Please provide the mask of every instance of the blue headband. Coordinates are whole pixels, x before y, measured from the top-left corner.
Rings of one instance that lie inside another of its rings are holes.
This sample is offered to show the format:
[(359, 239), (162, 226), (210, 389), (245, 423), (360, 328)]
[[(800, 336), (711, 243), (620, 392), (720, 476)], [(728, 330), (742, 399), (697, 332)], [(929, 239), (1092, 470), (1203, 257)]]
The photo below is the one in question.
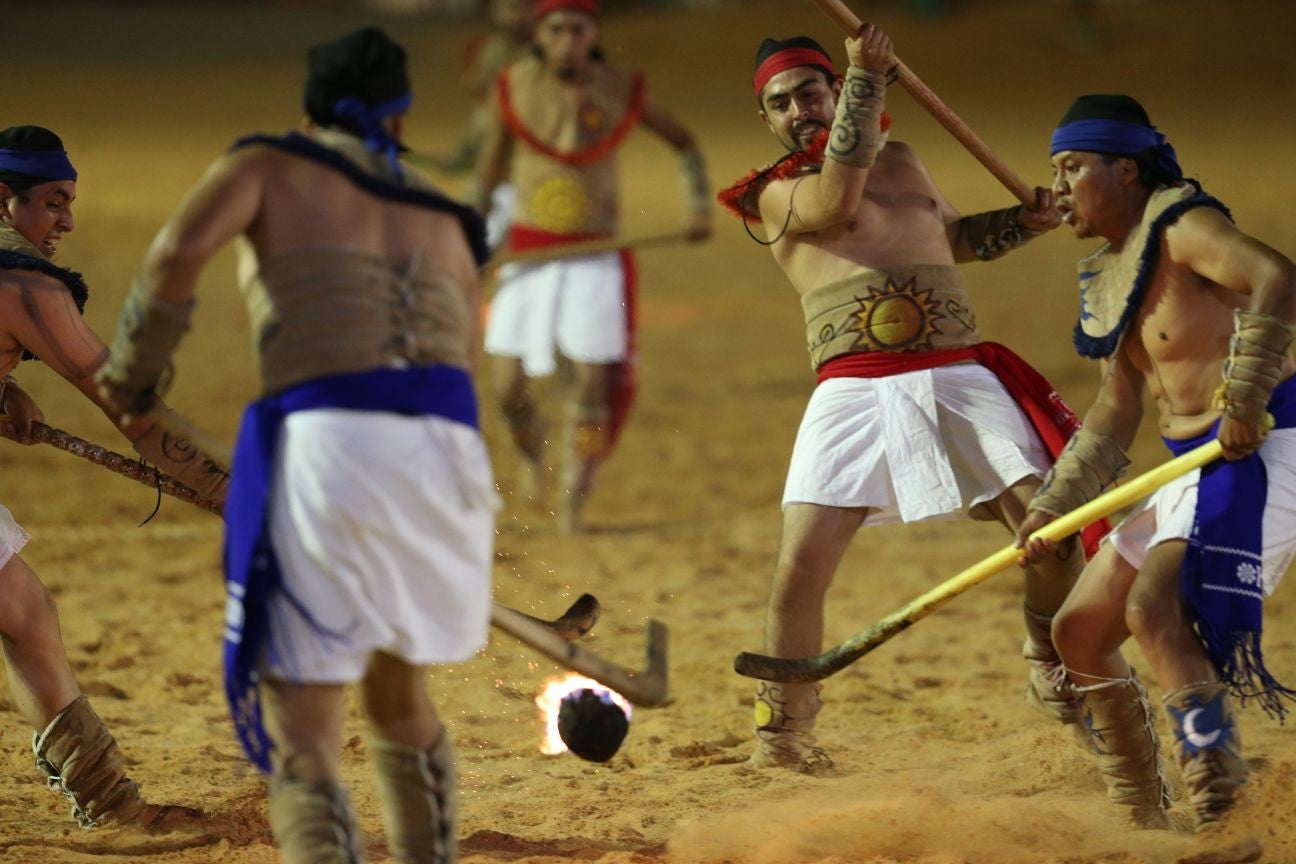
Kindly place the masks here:
[(35, 151), (0, 149), (0, 171), (10, 172), (45, 181), (75, 181), (78, 175), (71, 163), (65, 150)]
[(412, 93), (406, 93), (391, 101), (372, 107), (357, 97), (348, 97), (338, 100), (333, 106), (332, 113), (336, 119), (347, 122), (362, 135), (365, 146), (372, 152), (385, 154), (396, 177), (403, 179), (403, 174), (397, 157), (401, 147), (400, 143), (383, 128), (383, 121), (386, 117), (407, 111), (412, 103)]
[(1163, 134), (1153, 127), (1131, 122), (1103, 119), (1086, 119), (1071, 122), (1057, 128), (1053, 133), (1050, 154), (1054, 155), (1062, 151), (1079, 151), (1131, 156), (1149, 149), (1156, 150), (1157, 166), (1163, 173), (1176, 180), (1183, 176), (1175, 151)]

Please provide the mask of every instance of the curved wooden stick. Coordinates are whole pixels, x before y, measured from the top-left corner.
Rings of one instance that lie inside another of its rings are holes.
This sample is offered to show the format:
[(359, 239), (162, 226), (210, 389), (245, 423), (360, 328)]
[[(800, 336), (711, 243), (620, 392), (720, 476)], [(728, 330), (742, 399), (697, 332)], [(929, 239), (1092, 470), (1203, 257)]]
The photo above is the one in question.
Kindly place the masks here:
[(35, 421), (32, 425), (32, 438), (39, 443), (43, 443), (83, 459), (182, 501), (189, 503), (220, 516), (220, 506), (202, 497), (194, 490), (168, 475), (147, 465), (67, 432)]
[[(898, 81), (922, 107), (948, 131), (1026, 207), (1035, 208), (1036, 196), (1034, 189), (1028, 185), (999, 158), (988, 147), (945, 103), (902, 62), (897, 60)], [(850, 36), (856, 36), (864, 24), (841, 0), (812, 0)]]
[[(846, 667), (955, 597), (1011, 566), (1020, 558), (1023, 551), (1014, 545), (1009, 545), (923, 594), (889, 615), (830, 650), (814, 657), (795, 659), (777, 658), (746, 652), (738, 655), (734, 662), (735, 671), (745, 676), (776, 681), (818, 681)], [(1140, 499), (1175, 479), (1221, 457), (1223, 450), (1217, 438), (1101, 495), (1035, 532), (1030, 536), (1059, 542), (1092, 523)]]

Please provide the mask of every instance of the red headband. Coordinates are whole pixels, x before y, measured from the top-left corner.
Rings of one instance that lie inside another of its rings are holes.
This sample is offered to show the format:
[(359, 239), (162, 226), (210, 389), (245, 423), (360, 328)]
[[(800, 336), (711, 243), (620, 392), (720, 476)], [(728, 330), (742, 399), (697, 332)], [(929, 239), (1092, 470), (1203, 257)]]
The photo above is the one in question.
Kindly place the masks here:
[(772, 54), (761, 63), (755, 73), (753, 82), (755, 93), (759, 98), (764, 87), (772, 77), (786, 70), (801, 66), (817, 66), (826, 68), (835, 77), (835, 72), (832, 61), (825, 53), (809, 48), (797, 47), (782, 50)]
[(564, 9), (570, 9), (582, 12), (597, 17), (599, 10), (597, 0), (537, 0), (534, 11), (535, 18), (540, 19), (552, 12)]

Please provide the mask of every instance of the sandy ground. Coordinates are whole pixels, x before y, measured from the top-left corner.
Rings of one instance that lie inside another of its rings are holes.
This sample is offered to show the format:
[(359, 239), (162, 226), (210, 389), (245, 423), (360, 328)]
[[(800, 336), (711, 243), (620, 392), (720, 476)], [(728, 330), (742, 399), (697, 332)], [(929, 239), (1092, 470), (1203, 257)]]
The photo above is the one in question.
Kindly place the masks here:
[[(725, 216), (711, 245), (643, 254), (642, 396), (634, 420), (589, 509), (594, 534), (574, 540), (511, 500), (499, 520), (496, 598), (552, 616), (586, 589), (601, 596), (606, 612), (589, 645), (631, 666), (640, 663), (645, 618), (668, 621), (672, 635), (672, 702), (637, 714), (622, 752), (604, 767), (537, 752), (541, 729), (532, 698), (554, 666), (499, 634), (473, 663), (437, 671), (429, 684), (458, 742), (463, 777), (460, 831), (465, 862), (857, 862), (1122, 864), (1171, 862), (1197, 848), (1189, 838), (1122, 828), (1091, 765), (1023, 705), (1019, 575), (1002, 574), (830, 681), (819, 729), (839, 768), (823, 779), (751, 770), (739, 764), (750, 748), (751, 684), (729, 670), (735, 652), (760, 645), (763, 609), (780, 526), (779, 495), (796, 426), (812, 383), (802, 345), (798, 305), (770, 257)], [(134, 762), (132, 772), (154, 799), (205, 807), (213, 821), (199, 837), (78, 831), (61, 802), (36, 780), (26, 729), (10, 702), (0, 699), (0, 862), (275, 862), (265, 823), (263, 781), (241, 760), (220, 694), (218, 656), (222, 609), (218, 521), (173, 501), (145, 528), (153, 493), (54, 450), (0, 444), (0, 498), (34, 534), (25, 556), (58, 596), (67, 646), (84, 686)], [(1047, 133), (1075, 94), (1127, 90), (1144, 100), (1184, 161), (1257, 237), (1294, 254), (1284, 197), (1296, 181), (1292, 4), (1256, 0), (1098, 3), (1096, 29), (1079, 30), (1066, 2), (968, 2), (947, 19), (919, 19), (890, 4), (875, 14), (893, 30), (900, 55), (1030, 181), (1047, 181)], [(6, 91), (0, 124), (43, 123), (62, 133), (81, 172), (76, 229), (59, 260), (87, 274), (93, 291), (88, 320), (106, 334), (151, 234), (212, 157), (238, 135), (295, 123), (304, 46), (356, 23), (352, 17), (230, 7), (7, 8)], [(839, 37), (806, 3), (768, 0), (698, 12), (612, 15), (603, 40), (612, 59), (645, 68), (654, 94), (696, 129), (721, 182), (777, 154), (751, 109), (750, 60), (760, 36), (811, 32), (841, 53)], [(1075, 406), (1087, 405), (1097, 373), (1069, 352), (1074, 260), (1089, 248), (1060, 232), (999, 263), (967, 268), (984, 335), (1008, 342), (1052, 376)], [(995, 526), (942, 523), (867, 531), (849, 555), (829, 599), (828, 639), (835, 642), (1005, 543)], [(241, 406), (255, 391), (245, 322), (228, 255), (209, 270), (170, 402), (228, 441)], [(1251, 709), (1242, 720), (1255, 779), (1229, 833), (1263, 839), (1268, 862), (1296, 862), (1296, 746), (1286, 731)], [(408, 138), (421, 148), (448, 148), (469, 107), (449, 79), (469, 26), (403, 21), (390, 26), (411, 47), (417, 99)], [(1010, 197), (905, 96), (893, 94), (894, 135), (915, 144), (949, 197), (965, 212), (1007, 205)], [(623, 157), (628, 230), (669, 229), (681, 208), (671, 157), (656, 141), (637, 135)], [(54, 424), (122, 449), (110, 424), (43, 368), (19, 372)], [(362, 723), (353, 715), (343, 762), (374, 861), (388, 860), (366, 770)], [(1268, 607), (1267, 654), (1281, 676), (1296, 677), (1290, 585)], [(488, 409), (485, 422), (505, 492), (515, 466), (498, 418)], [(1147, 432), (1134, 453), (1141, 468), (1162, 460), (1160, 444)]]

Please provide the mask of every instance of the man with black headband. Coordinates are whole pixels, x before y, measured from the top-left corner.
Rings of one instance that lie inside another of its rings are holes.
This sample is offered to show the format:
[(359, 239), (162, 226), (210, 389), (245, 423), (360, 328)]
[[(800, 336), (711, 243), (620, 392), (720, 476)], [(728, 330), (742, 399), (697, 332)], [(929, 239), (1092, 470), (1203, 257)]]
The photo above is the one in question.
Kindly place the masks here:
[[(43, 127), (23, 126), (0, 130), (0, 377), (0, 435), (30, 443), (32, 422), (44, 420), (42, 412), (11, 376), (22, 360), (40, 359), (107, 412), (94, 387), (93, 373), (106, 359), (107, 349), (80, 316), (89, 292), (81, 275), (51, 263), (62, 235), (72, 230), (77, 175), (58, 136)], [(73, 816), (85, 829), (108, 823), (130, 823), (153, 828), (171, 828), (197, 814), (186, 809), (148, 804), (125, 771), (126, 759), (77, 684), (62, 643), (56, 610), (49, 592), (19, 553), (29, 538), (5, 507), (0, 506), (0, 627), (8, 679), (19, 709), (36, 730), (33, 745), (37, 765), (53, 787), (71, 799)], [(222, 500), (227, 477), (220, 467), (165, 436), (150, 420), (140, 419), (122, 428), (138, 452), (211, 500)]]
[[(884, 108), (888, 72), (897, 64), (889, 36), (871, 25), (846, 44), (851, 67), (839, 78), (827, 53), (809, 37), (765, 41), (758, 52), (753, 86), (762, 119), (790, 154), (720, 194), (722, 202), (749, 225), (764, 223), (767, 244), (802, 298), (811, 360), (820, 380), (798, 433), (785, 490), (783, 536), (767, 616), (766, 651), (778, 657), (805, 657), (822, 650), (824, 599), (843, 554), (861, 526), (961, 517), (998, 520), (1015, 531), (1043, 474), (1076, 427), (1076, 419), (1042, 376), (1002, 346), (981, 342), (957, 262), (994, 259), (1059, 223), (1044, 189), (1037, 210), (1011, 209), (961, 217), (950, 206), (910, 147), (887, 140), (889, 120)], [(1079, 737), (1076, 699), (1050, 680), (1059, 662), (1049, 637), (1051, 620), (1080, 569), (1081, 555), (1070, 547), (1027, 572), (1024, 655), (1029, 665), (1028, 701)], [(813, 738), (821, 684), (760, 682), (755, 703), (757, 748), (753, 761), (812, 772), (831, 763)]]
[(98, 380), (121, 410), (145, 411), (162, 370), (188, 324), (198, 274), (218, 248), (242, 235), (242, 278), (258, 352), (263, 397), (248, 407), (239, 435), (226, 514), (227, 626), (225, 634), (226, 687), (240, 741), (257, 766), (270, 772), (270, 824), (286, 862), (359, 861), (363, 854), (338, 775), (346, 684), (359, 682), (371, 730), (369, 744), (392, 855), (401, 862), (446, 862), (455, 860), (455, 774), (452, 743), (425, 691), (429, 664), (469, 660), (487, 639), (496, 495), (478, 421), (471, 372), (478, 341), (478, 271), (487, 254), (479, 215), (441, 195), (399, 161), (402, 116), (411, 102), (404, 50), (376, 28), (366, 28), (309, 51), (305, 129), (287, 135), (246, 137), (217, 162), (159, 233), (138, 275), (121, 318), (112, 358)]
[[(603, 61), (598, 51), (597, 0), (536, 0), (535, 53), (507, 68), (496, 81), (493, 119), (478, 177), (478, 203), (485, 208), (498, 184), (508, 179), (517, 191), (517, 209), (508, 235), (507, 248), (517, 251), (562, 246), (617, 235), (619, 199), (616, 154), (626, 135), (641, 123), (678, 151), (689, 211), (688, 236), (699, 241), (710, 234), (710, 194), (702, 157), (690, 133), (646, 97), (642, 75), (626, 73)], [(522, 459), (523, 479), (531, 494), (544, 498), (552, 470), (545, 446), (547, 436), (529, 391), (528, 379), (553, 374), (557, 352), (571, 362), (575, 384), (569, 419), (559, 518), (566, 531), (580, 531), (582, 509), (600, 465), (608, 458), (628, 416), (634, 393), (634, 262), (630, 253), (609, 252), (532, 265), (506, 265), (491, 308), (484, 347), (495, 357), (495, 376), (501, 405)]]
[[(1226, 812), (1248, 774), (1229, 694), (1256, 699), (1266, 711), (1281, 718), (1293, 693), (1267, 673), (1261, 651), (1262, 599), (1271, 593), (1296, 554), (1296, 384), (1289, 352), (1296, 309), (1296, 269), (1286, 257), (1237, 229), (1224, 205), (1182, 175), (1174, 150), (1135, 100), (1125, 95), (1089, 95), (1075, 101), (1053, 135), (1054, 193), (1076, 236), (1107, 241), (1079, 264), (1080, 317), (1073, 336), (1080, 355), (1101, 360), (1104, 377), (1084, 424), (1031, 504), (1020, 538), (1095, 496), (1121, 474), (1142, 415), (1145, 391), (1156, 403), (1159, 430), (1172, 453), (1181, 454), (1218, 436), (1227, 459), (1164, 486), (1122, 521), (1088, 567), (1053, 625), (1068, 677), (1080, 694), (1111, 797), (1146, 823), (1160, 823), (1169, 792), (1161, 776), (1154, 720), (1143, 688), (1118, 651), (1131, 632), (1156, 672), (1196, 825), (1210, 825)], [(1050, 553), (1050, 544), (1035, 540), (1026, 546), (1031, 559)]]

